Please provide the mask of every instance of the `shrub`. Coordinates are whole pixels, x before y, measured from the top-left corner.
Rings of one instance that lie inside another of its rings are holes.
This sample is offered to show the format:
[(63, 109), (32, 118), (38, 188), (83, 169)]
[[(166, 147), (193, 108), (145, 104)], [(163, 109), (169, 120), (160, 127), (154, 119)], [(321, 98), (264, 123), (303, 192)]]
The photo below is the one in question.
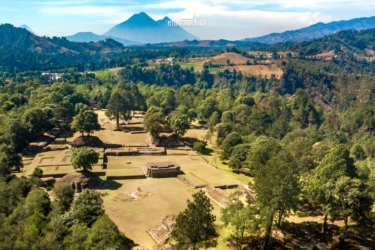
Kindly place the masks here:
[(206, 147), (206, 144), (205, 143), (201, 141), (196, 141), (198, 142), (194, 142), (193, 147), (193, 149), (201, 153), (203, 153)]

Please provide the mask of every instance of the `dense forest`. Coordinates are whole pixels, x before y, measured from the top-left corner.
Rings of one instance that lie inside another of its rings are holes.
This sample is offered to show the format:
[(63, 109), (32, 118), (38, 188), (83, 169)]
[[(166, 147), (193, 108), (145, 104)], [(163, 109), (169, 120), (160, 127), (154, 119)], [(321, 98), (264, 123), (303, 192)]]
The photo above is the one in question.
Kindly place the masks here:
[[(249, 183), (256, 195), (244, 202), (233, 196), (233, 204), (221, 212), (226, 225), (232, 225), (232, 230), (242, 230), (242, 237), (235, 237), (236, 232), (227, 240), (238, 246), (256, 234), (262, 241), (263, 249), (272, 249), (271, 231), (282, 226), (285, 218), (307, 201), (324, 212), (323, 232), (327, 230), (328, 221), (343, 220), (339, 241), (335, 243), (335, 248), (344, 249), (349, 231), (349, 219), (360, 223), (373, 223), (374, 216), (371, 210), (374, 203), (375, 169), (373, 161), (375, 157), (374, 80), (374, 63), (342, 57), (329, 61), (304, 58), (309, 54), (338, 49), (344, 41), (347, 47), (361, 49), (373, 46), (374, 31), (344, 31), (328, 37), (294, 45), (275, 45), (275, 50), (283, 46), (300, 54), (281, 63), (284, 74), (281, 78), (246, 75), (239, 71), (224, 70), (214, 73), (205, 68), (199, 71), (174, 65), (163, 64), (147, 68), (147, 60), (170, 57), (185, 58), (194, 53), (185, 49), (154, 50), (137, 48), (129, 49), (105, 59), (78, 55), (78, 60), (68, 53), (55, 55), (31, 52), (27, 44), (30, 35), (21, 30), (17, 42), (5, 40), (0, 48), (0, 114), (0, 148), (0, 239), (1, 249), (128, 249), (129, 241), (104, 213), (100, 196), (95, 191), (86, 191), (74, 200), (71, 187), (57, 186), (47, 193), (40, 181), (38, 171), (30, 179), (18, 179), (13, 174), (22, 168), (21, 154), (29, 143), (39, 135), (51, 130), (89, 132), (97, 128), (84, 128), (79, 123), (95, 117), (89, 107), (90, 103), (107, 110), (108, 117), (127, 120), (132, 110), (145, 110), (144, 127), (156, 138), (161, 131), (171, 130), (182, 138), (193, 121), (209, 129), (205, 138), (194, 143), (194, 149), (204, 154), (207, 143), (212, 140), (220, 150), (220, 160), (236, 171), (241, 168), (247, 168), (253, 181)], [(183, 216), (179, 215), (177, 231), (173, 235), (179, 249), (186, 249), (199, 243), (186, 240), (182, 225), (187, 225)], [(70, 50), (79, 51), (71, 43), (59, 38), (46, 38), (47, 41)], [(41, 76), (41, 70), (65, 72), (55, 83)], [(108, 71), (99, 71), (95, 74), (79, 72), (86, 70), (97, 70), (110, 67), (124, 67), (117, 75)], [(208, 246), (215, 246), (213, 239), (218, 234), (211, 228)], [(196, 202), (207, 203), (198, 193), (194, 198)], [(234, 213), (238, 216), (246, 214), (242, 220), (235, 220)], [(207, 218), (212, 222), (208, 205)], [(113, 41), (105, 41), (117, 46)]]

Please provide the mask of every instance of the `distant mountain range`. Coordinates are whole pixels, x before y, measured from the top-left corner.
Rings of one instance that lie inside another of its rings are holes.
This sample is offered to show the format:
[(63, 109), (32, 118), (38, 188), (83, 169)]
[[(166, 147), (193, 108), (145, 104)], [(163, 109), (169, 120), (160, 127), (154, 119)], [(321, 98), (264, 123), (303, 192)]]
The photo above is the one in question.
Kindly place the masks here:
[(273, 33), (265, 36), (254, 38), (247, 38), (243, 41), (250, 42), (256, 42), (270, 44), (289, 42), (296, 42), (307, 41), (333, 34), (339, 31), (348, 30), (359, 30), (370, 29), (375, 28), (375, 17), (370, 17), (368, 18), (358, 18), (350, 20), (344, 21), (339, 21), (331, 22), (326, 24), (321, 22), (308, 27), (296, 30), (288, 31), (280, 33)]
[(116, 37), (110, 36), (103, 36), (95, 34), (91, 32), (80, 32), (72, 36), (68, 36), (66, 37), (69, 41), (78, 42), (93, 42), (104, 41), (107, 39), (112, 39), (123, 44), (125, 46), (138, 45), (142, 44), (140, 43)]
[(78, 42), (95, 42), (109, 38), (117, 41), (126, 46), (153, 43), (157, 43), (174, 42), (188, 40), (199, 40), (199, 38), (195, 37), (179, 26), (168, 26), (168, 22), (172, 20), (167, 17), (161, 20), (155, 21), (145, 13), (141, 12), (132, 16), (126, 21), (117, 25), (103, 35), (98, 35), (91, 32), (81, 32), (67, 38), (68, 40)]
[(173, 42), (187, 40), (199, 40), (198, 38), (192, 35), (185, 30), (179, 26), (168, 26), (168, 22), (172, 20), (167, 17), (161, 20), (155, 21), (145, 13), (143, 12), (134, 15), (126, 21), (117, 25), (103, 35), (108, 36), (117, 37), (146, 44), (148, 43), (152, 43)]

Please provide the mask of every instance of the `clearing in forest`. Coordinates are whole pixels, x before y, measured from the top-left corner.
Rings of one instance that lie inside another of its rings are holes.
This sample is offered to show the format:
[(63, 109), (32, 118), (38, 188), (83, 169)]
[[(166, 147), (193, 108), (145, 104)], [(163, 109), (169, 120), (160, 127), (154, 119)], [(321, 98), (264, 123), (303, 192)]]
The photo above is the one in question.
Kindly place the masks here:
[(270, 79), (271, 75), (275, 75), (276, 79), (280, 79), (283, 73), (283, 71), (276, 65), (273, 64), (269, 65), (246, 65), (230, 66), (224, 67), (231, 71), (236, 70), (236, 71), (240, 71), (245, 74), (250, 75), (258, 76), (259, 75), (265, 76)]
[(239, 64), (245, 65), (247, 62), (248, 61), (252, 62), (252, 59), (248, 58), (236, 53), (223, 53), (212, 58), (201, 62), (198, 64), (203, 65), (206, 61), (207, 63), (211, 61), (216, 64), (219, 65), (227, 65), (227, 62), (229, 59), (230, 63), (233, 63), (237, 65), (241, 65)]

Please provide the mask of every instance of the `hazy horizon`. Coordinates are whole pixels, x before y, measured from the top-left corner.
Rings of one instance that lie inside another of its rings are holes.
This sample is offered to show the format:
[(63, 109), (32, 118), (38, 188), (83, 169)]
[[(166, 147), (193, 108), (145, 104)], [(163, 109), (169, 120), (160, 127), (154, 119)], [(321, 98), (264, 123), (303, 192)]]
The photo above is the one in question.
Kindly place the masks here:
[(15, 0), (2, 3), (0, 10), (0, 23), (10, 23), (16, 26), (27, 25), (38, 35), (44, 36), (68, 36), (80, 32), (91, 32), (101, 35), (117, 24), (125, 21), (133, 15), (143, 11), (155, 20), (159, 20), (167, 16), (176, 22), (195, 12), (195, 20), (205, 20), (209, 23), (207, 27), (195, 27), (185, 28), (188, 32), (202, 39), (226, 39), (235, 40), (260, 36), (275, 32), (282, 32), (306, 27), (319, 22), (329, 22), (364, 17), (375, 16), (375, 2), (369, 2), (362, 0), (357, 1), (335, 0), (310, 0), (302, 1), (292, 0), (288, 1), (274, 0), (264, 0), (260, 5), (259, 1), (249, 0), (220, 0), (216, 1), (206, 0), (201, 1), (197, 0), (189, 1), (175, 0), (141, 1), (127, 0), (123, 1), (111, 0), (107, 1), (95, 0), (79, 0), (75, 1), (67, 0), (52, 1), (44, 0), (29, 2), (22, 0)]

